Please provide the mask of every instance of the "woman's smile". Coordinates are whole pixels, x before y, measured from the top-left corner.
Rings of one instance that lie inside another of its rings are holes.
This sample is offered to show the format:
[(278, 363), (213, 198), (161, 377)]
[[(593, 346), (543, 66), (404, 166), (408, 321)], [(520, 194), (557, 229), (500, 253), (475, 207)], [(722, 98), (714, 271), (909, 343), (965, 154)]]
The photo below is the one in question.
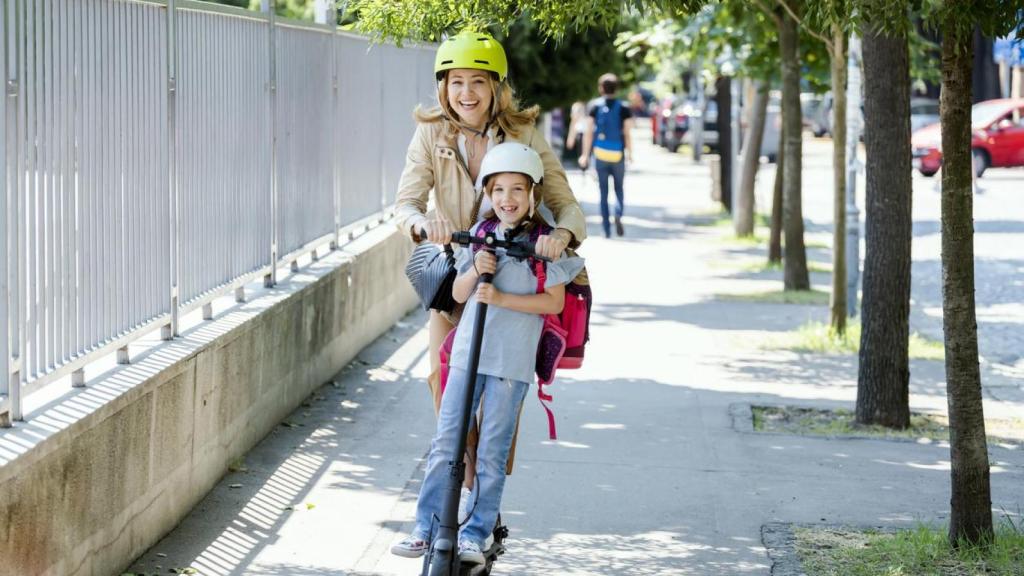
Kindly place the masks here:
[(455, 69), (448, 72), (447, 83), (448, 103), (463, 122), (474, 128), (482, 129), (488, 119), (489, 110), (492, 99), (490, 80), (487, 72), (473, 69)]

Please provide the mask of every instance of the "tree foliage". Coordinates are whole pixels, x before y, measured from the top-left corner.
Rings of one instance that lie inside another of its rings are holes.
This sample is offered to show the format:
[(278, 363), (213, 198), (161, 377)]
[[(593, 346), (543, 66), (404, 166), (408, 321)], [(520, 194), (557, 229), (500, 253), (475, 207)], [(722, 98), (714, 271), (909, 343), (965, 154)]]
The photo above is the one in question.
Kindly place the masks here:
[[(777, 84), (779, 77), (778, 29), (773, 17), (747, 3), (737, 0), (726, 0), (708, 4), (691, 16), (666, 19), (640, 19), (618, 38), (618, 44), (627, 54), (640, 53), (655, 72), (667, 72), (677, 78), (700, 61), (707, 86), (723, 71), (723, 64), (731, 59), (736, 75), (762, 81), (769, 85)], [(823, 93), (829, 86), (828, 56), (824, 44), (809, 35), (803, 33), (800, 40), (802, 75), (809, 90)]]
[[(281, 17), (299, 20), (313, 20), (314, 0), (275, 0), (275, 14)], [(226, 5), (257, 11), (261, 11), (261, 0), (204, 0), (209, 2)]]
[(695, 12), (707, 0), (466, 0), (458, 2), (447, 0), (349, 0), (347, 8), (358, 20), (355, 28), (377, 39), (401, 42), (405, 40), (438, 41), (445, 34), (468, 27), (493, 28), (507, 31), (522, 17), (535, 21), (541, 36), (547, 39), (561, 40), (568, 32), (589, 29), (603, 29), (609, 32), (626, 14), (687, 14)]
[(567, 106), (578, 100), (588, 100), (596, 96), (597, 79), (603, 72), (616, 72), (626, 85), (636, 77), (637, 60), (631, 61), (614, 46), (614, 39), (619, 27), (607, 31), (600, 29), (566, 32), (559, 42), (544, 42), (538, 24), (532, 20), (521, 18), (509, 28), (507, 33), (498, 30), (494, 33), (504, 46), (509, 59), (510, 79), (521, 101), (528, 105), (536, 104), (545, 109)]

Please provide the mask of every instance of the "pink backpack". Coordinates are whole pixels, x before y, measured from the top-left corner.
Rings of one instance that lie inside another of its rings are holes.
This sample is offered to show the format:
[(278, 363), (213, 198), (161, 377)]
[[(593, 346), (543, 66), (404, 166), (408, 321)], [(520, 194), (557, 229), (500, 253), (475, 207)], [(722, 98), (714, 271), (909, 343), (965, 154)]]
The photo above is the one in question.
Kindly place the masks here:
[[(550, 440), (557, 439), (554, 416), (549, 404), (554, 398), (543, 389), (554, 380), (556, 369), (576, 369), (582, 366), (585, 345), (589, 339), (589, 323), (592, 298), (590, 287), (569, 282), (565, 288), (565, 301), (562, 313), (545, 315), (541, 336), (538, 346), (535, 370), (538, 381), (538, 397), (548, 416)], [(449, 369), (449, 363), (456, 329), (452, 329), (446, 337), (440, 349), (440, 371), (442, 394), (446, 385)], [(537, 293), (543, 292), (546, 279), (546, 262), (538, 259), (531, 259), (537, 279)], [(495, 217), (482, 222), (477, 231), (477, 236), (482, 237), (496, 228), (500, 221)], [(531, 233), (530, 241), (535, 242), (540, 235), (550, 233), (551, 227), (538, 224)], [(474, 254), (480, 245), (473, 245)]]

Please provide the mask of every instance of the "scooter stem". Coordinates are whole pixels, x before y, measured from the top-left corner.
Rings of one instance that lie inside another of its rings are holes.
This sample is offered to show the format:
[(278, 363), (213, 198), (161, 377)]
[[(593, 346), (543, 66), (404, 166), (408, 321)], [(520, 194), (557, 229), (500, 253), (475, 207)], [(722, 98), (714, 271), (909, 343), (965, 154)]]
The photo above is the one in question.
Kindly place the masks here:
[[(462, 567), (457, 553), (458, 532), (458, 508), (461, 490), (465, 477), (465, 465), (463, 459), (467, 445), (467, 437), (472, 417), (472, 407), (476, 384), (484, 328), (488, 304), (478, 301), (469, 353), (469, 364), (467, 368), (468, 381), (464, 391), (457, 448), (453, 455), (453, 460), (449, 461), (449, 473), (446, 487), (443, 493), (443, 502), (437, 535), (432, 546), (430, 566), (424, 566), (426, 576), (458, 576)], [(494, 274), (486, 273), (480, 276), (479, 283), (492, 283)]]

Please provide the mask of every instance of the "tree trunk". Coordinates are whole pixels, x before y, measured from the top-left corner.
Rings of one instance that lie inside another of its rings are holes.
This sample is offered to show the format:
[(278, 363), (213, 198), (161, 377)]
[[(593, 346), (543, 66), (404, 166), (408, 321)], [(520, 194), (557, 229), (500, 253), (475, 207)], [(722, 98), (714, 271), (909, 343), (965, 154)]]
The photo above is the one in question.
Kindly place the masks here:
[(943, 160), (942, 177), (942, 217), (943, 318), (948, 405), (950, 424), (951, 480), (952, 488), (949, 539), (955, 547), (961, 539), (976, 543), (991, 538), (993, 534), (989, 469), (979, 367), (975, 304), (971, 141), (972, 37), (953, 22), (945, 22), (943, 28), (941, 111)]
[[(783, 16), (779, 34), (782, 66), (782, 92), (784, 153), (783, 172), (783, 222), (785, 238), (784, 247), (784, 290), (808, 290), (810, 286), (804, 240), (804, 227), (802, 215), (802, 117), (799, 97), (800, 91), (800, 68), (797, 23), (787, 12)], [(794, 2), (794, 10), (800, 10), (799, 3)]]
[(783, 184), (784, 180), (783, 168), (784, 158), (784, 135), (780, 129), (778, 151), (776, 161), (776, 169), (773, 190), (768, 257), (769, 264), (782, 264), (782, 247), (781, 243), (782, 227)]
[(832, 252), (832, 288), (830, 305), (831, 313), (831, 328), (839, 335), (845, 334), (847, 314), (846, 233), (846, 125), (847, 103), (846, 89), (847, 75), (846, 48), (846, 35), (840, 26), (834, 26), (832, 34), (831, 76), (834, 99), (833, 117), (834, 219), (834, 228)]
[(732, 109), (731, 86), (732, 78), (725, 76), (719, 76), (716, 81), (717, 124), (718, 136), (718, 150), (720, 158), (721, 182), (721, 201), (726, 210), (731, 213), (733, 209), (732, 193), (733, 189), (733, 167), (735, 160), (735, 155), (732, 151), (732, 140), (731, 121)]
[(764, 133), (767, 107), (769, 96), (767, 86), (758, 81), (755, 86), (755, 95), (750, 110), (749, 129), (744, 139), (742, 158), (742, 171), (739, 192), (735, 202), (734, 219), (734, 227), (736, 235), (740, 237), (754, 235), (755, 189), (756, 175), (759, 167), (761, 144)]
[(863, 36), (863, 53), (865, 90), (866, 210), (865, 238), (866, 246), (863, 279), (862, 331), (859, 361), (856, 421), (863, 424), (877, 424), (898, 429), (909, 427), (909, 371), (908, 352), (911, 275), (912, 197), (909, 104), (910, 92), (908, 39), (885, 35), (866, 25)]

